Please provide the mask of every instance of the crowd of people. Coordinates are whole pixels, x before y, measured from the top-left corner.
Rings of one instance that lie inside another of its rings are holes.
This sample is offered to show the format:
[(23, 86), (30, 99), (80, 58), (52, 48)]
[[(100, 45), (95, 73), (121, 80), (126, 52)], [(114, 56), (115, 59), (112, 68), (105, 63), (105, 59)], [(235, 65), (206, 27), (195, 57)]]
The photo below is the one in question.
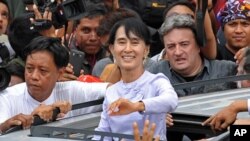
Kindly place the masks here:
[[(248, 48), (250, 44), (250, 3), (246, 0), (208, 0), (207, 6), (204, 10), (202, 23), (198, 23), (197, 16), (200, 0), (171, 0), (166, 3), (162, 15), (163, 19), (160, 27), (154, 27), (138, 11), (138, 7), (131, 6), (134, 1), (126, 0), (99, 0), (87, 2), (82, 13), (74, 19), (67, 19), (66, 24), (59, 26), (54, 24), (55, 14), (48, 6), (43, 12), (40, 5), (23, 3), (18, 8), (14, 8), (12, 1), (0, 0), (0, 44), (0, 63), (10, 76), (10, 82), (7, 82), (8, 87), (0, 92), (0, 133), (4, 133), (13, 126), (21, 125), (25, 130), (32, 125), (34, 115), (39, 115), (44, 121), (51, 121), (54, 108), (60, 108), (60, 113), (57, 117), (62, 118), (99, 111), (102, 111), (100, 122), (95, 130), (115, 133), (134, 134), (136, 141), (142, 140), (147, 141), (153, 139), (157, 140), (182, 141), (184, 135), (166, 131), (174, 125), (171, 113), (178, 107), (178, 97), (246, 87), (250, 86), (249, 80), (244, 80), (237, 82), (228, 82), (175, 90), (172, 85), (182, 83), (221, 78), (249, 73), (250, 55)], [(236, 119), (238, 112), (249, 111), (249, 100), (245, 99), (234, 102), (206, 120), (202, 125), (209, 125), (215, 130), (225, 129), (232, 124), (250, 124), (249, 120)], [(103, 105), (72, 111), (70, 105), (104, 98)], [(102, 82), (82, 82), (73, 68), (80, 65), (80, 76), (90, 76), (99, 78)], [(71, 59), (73, 51), (81, 52), (83, 56), (82, 60)], [(186, 134), (192, 140), (205, 138), (207, 136), (196, 134)], [(199, 30), (204, 30), (204, 38), (200, 40)], [(56, 0), (57, 5), (63, 4), (63, 0)], [(198, 29), (197, 24), (202, 24), (203, 29)], [(98, 140), (99, 136), (94, 136), (92, 140)], [(150, 127), (149, 122), (154, 123)]]

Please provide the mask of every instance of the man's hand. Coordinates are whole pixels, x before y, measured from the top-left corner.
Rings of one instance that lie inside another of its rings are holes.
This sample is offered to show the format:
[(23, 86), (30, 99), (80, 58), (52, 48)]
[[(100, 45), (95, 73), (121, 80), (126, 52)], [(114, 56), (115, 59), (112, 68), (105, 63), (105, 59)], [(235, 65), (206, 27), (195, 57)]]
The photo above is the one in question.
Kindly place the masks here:
[[(40, 11), (39, 11), (37, 6), (35, 5), (33, 5), (34, 15), (35, 13), (35, 19), (31, 19), (32, 24), (33, 23), (37, 20), (45, 20), (52, 21), (52, 12), (48, 10), (50, 9), (46, 8), (44, 13), (40, 13)], [(54, 27), (53, 25), (48, 29), (46, 29), (39, 31), (41, 35), (42, 34), (43, 36), (52, 37), (56, 37), (56, 33), (55, 35), (56, 32)]]
[(217, 131), (222, 131), (223, 129), (227, 129), (227, 127), (231, 125), (235, 121), (237, 116), (237, 112), (229, 106), (223, 109), (219, 112), (216, 114), (212, 116), (202, 123), (203, 127), (204, 125), (208, 125), (211, 126), (212, 130)]
[(109, 115), (113, 116), (118, 115), (124, 115), (129, 114), (133, 112), (139, 111), (143, 111), (145, 110), (145, 106), (144, 106), (143, 102), (136, 102), (134, 103), (130, 101), (127, 99), (125, 99), (121, 98), (117, 100), (111, 104), (110, 105), (108, 109), (109, 113)]
[(242, 48), (238, 51), (236, 53), (234, 57), (236, 59), (236, 63), (239, 64), (240, 64), (246, 55), (246, 54), (249, 49), (249, 47), (244, 47), (246, 48)]
[[(134, 139), (136, 141), (151, 141), (153, 140), (153, 136), (155, 131), (156, 125), (153, 123), (151, 127), (151, 129), (149, 129), (149, 120), (146, 120), (144, 124), (142, 139), (140, 138), (140, 134), (137, 123), (135, 122), (133, 123)], [(161, 137), (157, 136), (154, 141), (158, 141), (161, 139), (159, 138)]]
[(33, 116), (37, 115), (42, 119), (45, 121), (50, 122), (48, 121), (52, 121), (53, 116), (53, 112), (54, 108), (52, 105), (48, 105), (42, 104), (36, 108), (32, 113), (31, 115)]
[(66, 81), (77, 80), (78, 77), (74, 75), (73, 66), (69, 63), (65, 69), (64, 73), (62, 74), (58, 80), (61, 81)]
[(3, 123), (0, 125), (0, 129), (2, 132), (6, 132), (9, 129), (14, 126), (17, 126), (22, 125), (23, 129), (27, 129), (30, 128), (30, 127), (33, 122), (33, 116), (29, 115), (19, 114), (7, 120)]
[(173, 122), (173, 118), (171, 114), (167, 114), (166, 117), (166, 123), (167, 127), (170, 127), (174, 125)]
[(60, 118), (64, 117), (66, 113), (67, 114), (72, 108), (72, 106), (70, 102), (66, 101), (58, 101), (52, 104), (52, 105), (55, 109), (57, 106), (60, 110), (60, 112), (57, 117)]

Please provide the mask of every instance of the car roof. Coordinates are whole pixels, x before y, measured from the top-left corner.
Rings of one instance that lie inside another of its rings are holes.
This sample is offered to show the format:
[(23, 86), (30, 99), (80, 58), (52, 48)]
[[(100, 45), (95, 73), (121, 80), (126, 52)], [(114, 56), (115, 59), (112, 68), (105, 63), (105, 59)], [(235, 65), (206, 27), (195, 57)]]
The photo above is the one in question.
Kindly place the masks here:
[[(210, 116), (216, 113), (223, 108), (227, 106), (235, 100), (237, 100), (241, 99), (246, 100), (250, 98), (250, 88), (241, 88), (237, 89), (227, 90), (215, 92), (203, 94), (198, 94), (189, 96), (181, 97), (179, 99), (178, 107), (175, 111), (175, 113), (179, 113), (195, 115), (199, 115)], [(249, 116), (248, 112), (239, 112), (238, 117), (242, 118), (249, 117)]]
[[(60, 120), (42, 125), (37, 125), (40, 126), (44, 126), (59, 127), (57, 128), (64, 127), (78, 129), (84, 129), (93, 130), (98, 124), (100, 120), (101, 111), (96, 113), (92, 113), (69, 118)], [(31, 137), (30, 134), (31, 134), (30, 129), (25, 129), (27, 130), (23, 130), (17, 131), (0, 136), (0, 140), (5, 141), (18, 141), (16, 140), (23, 141), (49, 141), (62, 140), (64, 139), (47, 138), (35, 137)]]

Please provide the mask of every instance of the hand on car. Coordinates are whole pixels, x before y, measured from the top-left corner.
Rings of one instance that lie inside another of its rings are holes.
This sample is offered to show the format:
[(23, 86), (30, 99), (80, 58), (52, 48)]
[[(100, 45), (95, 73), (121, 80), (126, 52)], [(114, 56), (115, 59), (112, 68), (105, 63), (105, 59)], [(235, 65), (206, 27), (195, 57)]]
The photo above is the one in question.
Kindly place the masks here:
[(32, 112), (32, 115), (37, 115), (42, 119), (48, 122), (52, 120), (53, 120), (53, 113), (54, 109), (58, 107), (60, 109), (60, 113), (57, 116), (57, 118), (61, 118), (65, 116), (66, 113), (70, 111), (72, 106), (71, 105), (69, 102), (65, 101), (58, 101), (56, 102), (51, 105), (46, 105), (42, 104), (38, 107)]
[(33, 122), (33, 116), (29, 115), (19, 114), (7, 120), (1, 124), (0, 125), (0, 130), (3, 132), (5, 132), (9, 129), (14, 126), (22, 125), (23, 129), (27, 129), (30, 128), (30, 127)]
[(216, 114), (212, 116), (202, 123), (203, 127), (204, 126), (206, 125), (211, 126), (212, 130), (217, 131), (222, 131), (223, 129), (227, 129), (229, 126), (235, 122), (237, 116), (237, 112), (233, 110), (230, 106), (229, 106), (225, 108), (220, 111)]
[(32, 113), (31, 115), (35, 116), (36, 115), (37, 115), (42, 119), (45, 121), (50, 122), (48, 121), (52, 121), (53, 115), (53, 111), (54, 107), (51, 105), (40, 104)]
[(55, 109), (57, 106), (60, 110), (60, 112), (57, 117), (57, 118), (61, 118), (65, 116), (65, 114), (67, 114), (72, 108), (72, 106), (70, 102), (66, 101), (58, 101), (52, 104), (52, 105)]

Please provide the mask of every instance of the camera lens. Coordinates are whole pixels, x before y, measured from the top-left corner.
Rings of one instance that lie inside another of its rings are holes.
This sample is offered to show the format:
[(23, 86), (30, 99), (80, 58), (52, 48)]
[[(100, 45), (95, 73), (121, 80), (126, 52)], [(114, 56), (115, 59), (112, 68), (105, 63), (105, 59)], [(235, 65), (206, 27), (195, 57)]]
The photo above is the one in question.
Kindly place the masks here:
[(10, 80), (10, 76), (8, 72), (3, 68), (0, 68), (0, 91), (1, 91), (7, 88), (9, 84)]

